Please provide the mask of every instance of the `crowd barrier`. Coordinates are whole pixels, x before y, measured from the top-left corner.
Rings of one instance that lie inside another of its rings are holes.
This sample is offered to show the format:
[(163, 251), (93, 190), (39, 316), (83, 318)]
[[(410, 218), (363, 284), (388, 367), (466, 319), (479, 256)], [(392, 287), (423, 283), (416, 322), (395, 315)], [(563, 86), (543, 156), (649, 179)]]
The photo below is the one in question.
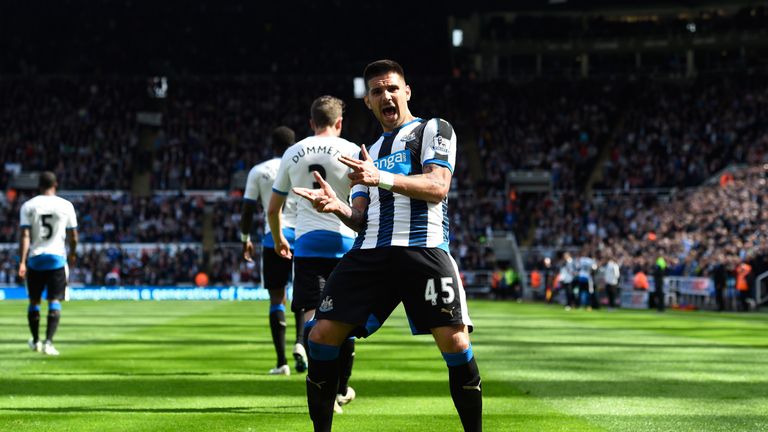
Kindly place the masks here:
[[(678, 306), (682, 308), (711, 309), (716, 309), (714, 284), (711, 278), (699, 277), (665, 276), (663, 288), (665, 303), (667, 307)], [(621, 307), (626, 308), (632, 308), (639, 309), (648, 308), (648, 295), (654, 291), (654, 277), (648, 277), (650, 289), (646, 291), (633, 289), (631, 280), (624, 281), (621, 285)], [(728, 304), (733, 303), (737, 296), (734, 278), (728, 278), (724, 298)], [(735, 309), (735, 305), (731, 305), (730, 309)]]

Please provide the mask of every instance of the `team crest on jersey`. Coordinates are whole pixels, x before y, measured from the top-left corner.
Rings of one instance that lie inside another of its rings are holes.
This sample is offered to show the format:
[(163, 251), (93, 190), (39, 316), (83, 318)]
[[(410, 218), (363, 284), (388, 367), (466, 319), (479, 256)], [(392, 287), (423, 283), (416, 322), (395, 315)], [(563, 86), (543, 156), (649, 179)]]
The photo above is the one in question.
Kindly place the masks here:
[(449, 155), (449, 142), (443, 139), (442, 135), (436, 135), (433, 140), (432, 147), (436, 154)]
[(401, 142), (408, 142), (417, 140), (417, 137), (415, 133), (411, 133), (400, 139)]
[(410, 151), (406, 150), (402, 150), (376, 160), (374, 164), (378, 169), (395, 174), (409, 175), (411, 170), (411, 158)]
[(333, 300), (328, 296), (326, 296), (326, 298), (322, 300), (322, 301), (318, 309), (321, 312), (328, 312), (332, 310), (333, 310), (334, 306), (333, 305)]

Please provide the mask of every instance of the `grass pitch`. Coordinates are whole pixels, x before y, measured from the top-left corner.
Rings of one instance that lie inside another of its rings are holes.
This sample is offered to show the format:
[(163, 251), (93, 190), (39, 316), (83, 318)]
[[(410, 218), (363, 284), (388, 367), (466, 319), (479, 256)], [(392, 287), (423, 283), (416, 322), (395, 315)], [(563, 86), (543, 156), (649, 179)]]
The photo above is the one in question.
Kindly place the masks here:
[[(485, 431), (768, 431), (768, 315), (696, 312), (608, 311), (565, 311), (555, 306), (473, 301), (469, 307), (477, 329), (472, 342), (483, 378)], [(0, 431), (311, 431), (304, 394), (304, 373), (281, 378), (265, 375), (275, 362), (267, 321), (267, 302), (66, 302), (56, 345), (62, 356), (48, 357), (27, 350), (26, 302), (0, 301)], [(334, 419), (334, 431), (460, 431), (461, 427), (450, 400), (445, 364), (430, 337), (412, 337), (401, 308), (371, 340), (359, 341), (351, 384), (359, 397)]]

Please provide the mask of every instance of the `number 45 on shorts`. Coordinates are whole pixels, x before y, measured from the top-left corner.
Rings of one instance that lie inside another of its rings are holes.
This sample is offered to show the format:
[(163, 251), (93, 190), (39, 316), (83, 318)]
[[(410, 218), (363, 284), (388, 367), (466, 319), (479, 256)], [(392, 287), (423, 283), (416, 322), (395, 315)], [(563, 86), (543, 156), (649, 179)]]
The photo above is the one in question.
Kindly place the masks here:
[[(453, 281), (453, 277), (443, 277), (439, 279), (441, 292), (445, 295), (441, 297), (443, 304), (449, 304), (453, 302), (455, 298), (455, 292), (452, 286)], [(427, 279), (427, 282), (425, 292), (425, 301), (429, 301), (433, 306), (437, 305), (438, 294), (436, 291), (437, 279)]]

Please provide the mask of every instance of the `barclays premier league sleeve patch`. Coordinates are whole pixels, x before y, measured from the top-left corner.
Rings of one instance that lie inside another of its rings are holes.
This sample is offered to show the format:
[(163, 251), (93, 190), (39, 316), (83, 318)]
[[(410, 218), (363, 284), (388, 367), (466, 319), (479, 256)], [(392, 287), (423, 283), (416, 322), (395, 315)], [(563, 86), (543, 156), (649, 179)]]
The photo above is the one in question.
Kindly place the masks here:
[(436, 154), (448, 156), (449, 152), (449, 147), (450, 141), (446, 140), (439, 134), (434, 136), (432, 145), (432, 149)]

